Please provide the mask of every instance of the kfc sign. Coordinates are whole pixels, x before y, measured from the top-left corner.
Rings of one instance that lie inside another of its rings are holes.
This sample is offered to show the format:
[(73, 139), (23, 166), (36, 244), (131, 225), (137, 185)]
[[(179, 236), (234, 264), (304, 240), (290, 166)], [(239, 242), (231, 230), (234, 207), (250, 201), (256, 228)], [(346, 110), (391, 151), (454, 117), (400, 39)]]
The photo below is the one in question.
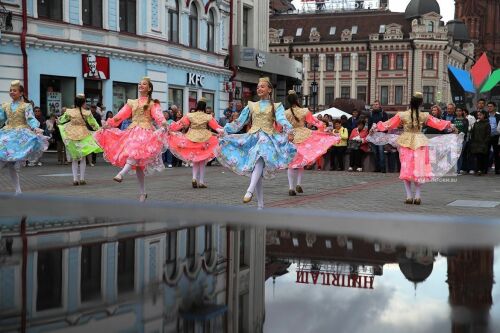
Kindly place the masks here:
[(82, 65), (83, 77), (87, 79), (101, 80), (110, 79), (109, 68), (109, 58), (105, 57), (96, 56), (92, 54), (82, 54)]
[(205, 76), (199, 74), (191, 73), (187, 73), (187, 85), (203, 87), (204, 85)]

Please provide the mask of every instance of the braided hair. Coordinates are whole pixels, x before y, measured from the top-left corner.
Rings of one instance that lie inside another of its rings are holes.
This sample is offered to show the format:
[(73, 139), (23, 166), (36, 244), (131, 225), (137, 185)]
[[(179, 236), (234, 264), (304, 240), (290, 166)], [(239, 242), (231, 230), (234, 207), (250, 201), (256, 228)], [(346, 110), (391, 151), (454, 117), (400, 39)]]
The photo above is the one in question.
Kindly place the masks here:
[(147, 103), (143, 105), (143, 110), (146, 111), (147, 111), (150, 105), (151, 99), (152, 101), (153, 86), (152, 82), (149, 80), (145, 80), (148, 84), (148, 99)]
[(287, 97), (287, 101), (290, 106), (291, 113), (294, 118), (297, 121), (295, 122), (299, 122), (299, 119), (294, 112), (294, 107), (301, 107), (297, 94), (296, 95), (295, 91), (290, 91)]
[[(417, 95), (418, 96), (412, 96), (411, 101), (410, 99), (411, 117), (411, 125), (413, 129), (415, 126), (415, 120), (416, 120), (416, 123), (417, 129), (420, 129), (419, 112), (419, 108), (423, 102), (423, 98), (421, 96)], [(417, 119), (414, 119), (414, 113), (416, 117), (416, 118)]]

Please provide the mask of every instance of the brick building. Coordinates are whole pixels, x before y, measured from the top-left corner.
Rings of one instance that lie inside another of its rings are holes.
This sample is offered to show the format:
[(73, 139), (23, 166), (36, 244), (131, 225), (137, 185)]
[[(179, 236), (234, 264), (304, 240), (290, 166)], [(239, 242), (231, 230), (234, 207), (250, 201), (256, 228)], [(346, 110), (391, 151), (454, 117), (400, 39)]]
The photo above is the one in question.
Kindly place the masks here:
[[(448, 102), (452, 100), (447, 70), (447, 64), (466, 69), (471, 67), (474, 47), (463, 33), (463, 23), (452, 20), (448, 26), (442, 21), (439, 5), (435, 0), (411, 0), (404, 13), (392, 12), (386, 9), (365, 9), (337, 12), (322, 12), (273, 15), (270, 19), (270, 52), (301, 61), (304, 65), (302, 88), (302, 95), (308, 97), (309, 105), (317, 105), (320, 110), (332, 104), (335, 98), (349, 98), (361, 100), (369, 105), (378, 98), (386, 110), (405, 110), (413, 91), (422, 91), (424, 95), (424, 103), (430, 105), (439, 102)], [(318, 87), (316, 96), (311, 90), (313, 81)]]

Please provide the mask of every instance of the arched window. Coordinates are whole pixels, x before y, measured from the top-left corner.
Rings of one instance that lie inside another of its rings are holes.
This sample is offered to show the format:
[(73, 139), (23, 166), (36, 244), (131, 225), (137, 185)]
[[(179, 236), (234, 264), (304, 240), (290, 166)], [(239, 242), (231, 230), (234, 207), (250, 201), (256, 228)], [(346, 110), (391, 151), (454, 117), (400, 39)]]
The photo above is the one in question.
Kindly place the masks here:
[(209, 11), (207, 26), (207, 51), (210, 52), (214, 52), (215, 48), (215, 22), (213, 10)]
[(189, 46), (195, 48), (199, 47), (198, 46), (198, 11), (196, 6), (194, 2), (192, 2), (190, 7), (189, 22)]
[(168, 20), (169, 24), (168, 35), (169, 41), (177, 43), (179, 42), (179, 0), (175, 0), (175, 8), (169, 8), (168, 11)]
[(427, 23), (427, 32), (434, 32), (434, 22), (431, 21)]

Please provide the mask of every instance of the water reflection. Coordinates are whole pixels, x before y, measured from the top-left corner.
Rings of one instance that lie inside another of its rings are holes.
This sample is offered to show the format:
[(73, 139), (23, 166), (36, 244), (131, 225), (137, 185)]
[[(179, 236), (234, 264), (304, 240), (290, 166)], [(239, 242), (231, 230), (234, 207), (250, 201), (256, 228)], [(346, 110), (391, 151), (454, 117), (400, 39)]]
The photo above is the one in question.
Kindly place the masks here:
[(494, 252), (492, 248), (476, 249), (443, 249), (412, 245), (394, 244), (339, 235), (320, 235), (271, 230), (266, 234), (266, 332), (327, 332), (331, 331), (340, 332), (500, 332), (498, 308), (492, 307), (494, 294), (497, 304), (500, 300), (499, 292), (494, 293), (494, 268), (498, 274), (499, 266), (494, 264)]
[(339, 235), (324, 235), (221, 225), (203, 225), (169, 230), (163, 222), (98, 219), (71, 219), (29, 218), (21, 223), (19, 219), (0, 219), (0, 331), (5, 332), (253, 332), (440, 332), (500, 332), (500, 293), (494, 282), (495, 273), (500, 273), (499, 249), (487, 248), (475, 249), (445, 248), (400, 244)]

